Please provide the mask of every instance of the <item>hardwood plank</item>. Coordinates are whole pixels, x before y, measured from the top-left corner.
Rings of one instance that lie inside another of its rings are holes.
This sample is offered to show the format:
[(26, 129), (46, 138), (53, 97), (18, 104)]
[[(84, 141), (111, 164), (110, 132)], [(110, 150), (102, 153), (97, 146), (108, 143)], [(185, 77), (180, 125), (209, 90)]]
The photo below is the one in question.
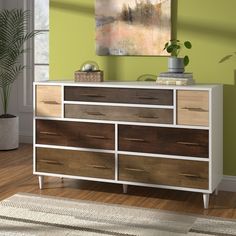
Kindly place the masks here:
[(169, 124), (173, 124), (173, 109), (163, 109), (141, 108), (131, 107), (111, 106), (107, 106), (85, 105), (79, 105), (65, 104), (65, 117), (70, 118), (100, 120), (126, 121), (137, 122), (152, 123)]
[(115, 179), (115, 159), (114, 154), (105, 153), (87, 152), (68, 150), (64, 150), (45, 148), (36, 148), (36, 170), (39, 172), (56, 173), (69, 175), (80, 176), (109, 179)]
[(36, 123), (37, 134), (36, 137), (36, 143), (39, 144), (57, 145), (64, 146), (80, 147), (84, 148), (103, 149), (114, 150), (115, 140), (115, 130), (114, 125), (109, 124), (105, 124), (77, 122), (58, 121), (50, 120), (37, 120)]
[(127, 151), (153, 153), (172, 155), (176, 155), (198, 157), (208, 158), (209, 153), (208, 140), (208, 130), (204, 130), (176, 128), (152, 127), (139, 126), (129, 125), (119, 125), (119, 151)]
[(61, 86), (53, 86), (41, 85), (37, 85), (36, 88), (36, 114), (37, 116), (46, 117), (61, 117), (62, 106), (61, 101)]
[(209, 124), (209, 92), (207, 91), (187, 91), (182, 90), (178, 91), (177, 92), (177, 124), (181, 125), (185, 125), (208, 126)]
[(142, 104), (163, 105), (173, 105), (173, 90), (159, 89), (141, 89), (131, 88), (133, 89), (127, 88), (110, 88), (82, 87), (66, 86), (64, 95), (65, 101), (78, 101), (97, 102), (101, 102), (124, 103)]
[(135, 182), (149, 183), (161, 185), (166, 185), (184, 187), (204, 189), (208, 189), (208, 162), (181, 160), (147, 157), (137, 156), (123, 155), (119, 155), (119, 180)]

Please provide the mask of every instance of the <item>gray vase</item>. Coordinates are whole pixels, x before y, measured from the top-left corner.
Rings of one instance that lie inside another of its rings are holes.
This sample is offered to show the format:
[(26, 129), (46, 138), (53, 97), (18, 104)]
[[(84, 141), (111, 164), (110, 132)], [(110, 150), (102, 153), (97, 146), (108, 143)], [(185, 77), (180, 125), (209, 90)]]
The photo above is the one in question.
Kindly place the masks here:
[(19, 119), (18, 117), (15, 117), (11, 118), (0, 118), (0, 150), (10, 150), (15, 149), (19, 147)]
[(168, 59), (168, 71), (174, 73), (183, 73), (185, 71), (184, 58), (170, 57)]

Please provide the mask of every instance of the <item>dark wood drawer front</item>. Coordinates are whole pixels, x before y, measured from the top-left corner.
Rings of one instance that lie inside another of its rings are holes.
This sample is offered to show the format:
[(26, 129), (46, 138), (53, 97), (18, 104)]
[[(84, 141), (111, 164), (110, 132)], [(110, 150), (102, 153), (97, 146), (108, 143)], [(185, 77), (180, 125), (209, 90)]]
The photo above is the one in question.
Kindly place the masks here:
[(204, 189), (208, 189), (208, 162), (181, 160), (158, 158), (137, 156), (119, 155), (119, 180), (122, 181), (138, 182), (154, 184), (163, 185)]
[(68, 150), (55, 149), (43, 148), (36, 148), (36, 170), (39, 172), (53, 173), (69, 175), (80, 176), (109, 179), (114, 179), (115, 171), (115, 161), (114, 154), (103, 153), (87, 152)]
[(79, 147), (86, 148), (103, 149), (114, 150), (114, 142), (115, 134), (114, 129), (115, 131), (114, 125), (106, 124), (86, 123), (61, 121), (49, 120), (37, 120), (36, 123), (37, 132), (36, 139), (36, 143), (39, 144), (57, 145)]
[(122, 151), (143, 152), (148, 153), (154, 153), (172, 155), (199, 157), (208, 158), (208, 130), (200, 130), (176, 128), (151, 127), (137, 126), (119, 125), (119, 150)]
[(134, 122), (157, 123), (168, 124), (173, 124), (173, 109), (163, 109), (141, 108), (131, 107), (109, 106), (83, 105), (79, 105), (65, 104), (65, 117), (68, 118), (89, 119), (102, 120), (127, 121)]
[(164, 105), (173, 105), (173, 90), (145, 89), (139, 89), (117, 88), (106, 88), (84, 87), (80, 87), (66, 86), (65, 89), (64, 99), (67, 101), (77, 101), (100, 102), (123, 103), (143, 104)]

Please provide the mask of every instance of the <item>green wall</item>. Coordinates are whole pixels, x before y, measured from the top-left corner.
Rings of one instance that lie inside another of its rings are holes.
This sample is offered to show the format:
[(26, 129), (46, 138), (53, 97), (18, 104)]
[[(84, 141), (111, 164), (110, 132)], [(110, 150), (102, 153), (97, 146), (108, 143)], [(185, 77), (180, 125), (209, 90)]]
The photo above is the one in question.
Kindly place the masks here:
[[(235, 14), (236, 4), (236, 0), (229, 0), (225, 1), (219, 0), (178, 0), (178, 17), (177, 26), (178, 38), (181, 40), (190, 40), (193, 45), (193, 49), (188, 53), (191, 61), (186, 70), (193, 72), (197, 83), (223, 83), (224, 85), (224, 175), (236, 175), (236, 87), (235, 83), (236, 77), (236, 57), (233, 59), (221, 64), (218, 63), (220, 59), (229, 54), (236, 51), (236, 19)], [(87, 60), (94, 60), (98, 62), (100, 66), (104, 71), (106, 80), (135, 80), (140, 74), (158, 74), (159, 72), (167, 70), (167, 57), (118, 57), (114, 56), (104, 57), (95, 56), (95, 37), (94, 0), (50, 0), (50, 78), (53, 80), (72, 80), (74, 71), (80, 68), (80, 65)]]

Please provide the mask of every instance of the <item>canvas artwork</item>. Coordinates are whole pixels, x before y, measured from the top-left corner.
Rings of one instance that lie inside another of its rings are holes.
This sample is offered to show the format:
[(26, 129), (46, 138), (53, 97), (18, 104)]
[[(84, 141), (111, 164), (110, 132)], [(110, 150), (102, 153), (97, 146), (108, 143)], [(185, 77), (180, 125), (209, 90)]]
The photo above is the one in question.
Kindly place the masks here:
[(167, 55), (163, 50), (165, 43), (171, 39), (171, 0), (96, 0), (96, 47), (97, 55), (153, 55)]

